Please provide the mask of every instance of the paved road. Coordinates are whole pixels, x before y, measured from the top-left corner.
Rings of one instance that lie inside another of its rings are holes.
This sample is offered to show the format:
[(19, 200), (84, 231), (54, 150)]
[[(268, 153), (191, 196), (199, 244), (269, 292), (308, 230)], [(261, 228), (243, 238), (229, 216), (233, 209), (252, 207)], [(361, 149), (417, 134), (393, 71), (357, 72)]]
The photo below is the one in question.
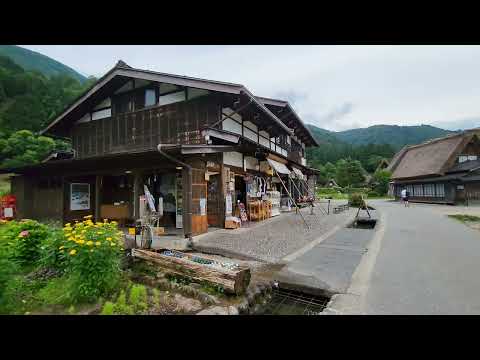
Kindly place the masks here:
[(404, 208), (401, 204), (387, 201), (372, 201), (371, 205), (375, 206), (381, 214), (381, 229), (369, 246), (369, 253), (363, 259), (356, 271), (347, 295), (340, 295), (332, 301), (333, 312), (347, 313), (380, 314), (480, 314), (480, 232), (472, 229), (459, 222), (446, 216), (446, 212), (457, 213), (459, 208), (437, 205), (428, 205), (412, 204), (410, 208)]

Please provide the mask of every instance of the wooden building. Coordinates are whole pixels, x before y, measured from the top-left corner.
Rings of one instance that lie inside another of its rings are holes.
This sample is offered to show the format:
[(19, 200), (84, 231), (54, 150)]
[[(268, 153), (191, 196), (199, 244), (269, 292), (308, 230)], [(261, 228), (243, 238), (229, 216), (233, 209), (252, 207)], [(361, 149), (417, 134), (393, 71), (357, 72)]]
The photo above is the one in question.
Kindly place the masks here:
[(403, 188), (410, 192), (410, 200), (414, 202), (444, 203), (449, 204), (462, 203), (480, 200), (480, 143), (479, 139), (480, 129), (474, 129), (440, 138), (434, 139), (418, 145), (406, 146), (395, 155), (387, 168), (392, 174), (391, 189), (397, 200)]
[(120, 61), (116, 65), (64, 110), (42, 133), (47, 135), (72, 140), (72, 154), (53, 154), (40, 164), (4, 171), (16, 174), (12, 179), (12, 191), (18, 202), (18, 218), (55, 219), (65, 222), (79, 219), (88, 214), (93, 214), (95, 218), (118, 218), (124, 222), (134, 221), (141, 216), (145, 187), (153, 196), (156, 208), (163, 213), (162, 226), (173, 229), (181, 229), (186, 237), (206, 232), (209, 226), (223, 227), (226, 217), (235, 213), (238, 200), (246, 204), (265, 197), (269, 191), (279, 191), (283, 205), (289, 193), (296, 198), (307, 193), (315, 171), (306, 166), (305, 147), (318, 145), (311, 133), (287, 101), (256, 97), (243, 85), (135, 69)]

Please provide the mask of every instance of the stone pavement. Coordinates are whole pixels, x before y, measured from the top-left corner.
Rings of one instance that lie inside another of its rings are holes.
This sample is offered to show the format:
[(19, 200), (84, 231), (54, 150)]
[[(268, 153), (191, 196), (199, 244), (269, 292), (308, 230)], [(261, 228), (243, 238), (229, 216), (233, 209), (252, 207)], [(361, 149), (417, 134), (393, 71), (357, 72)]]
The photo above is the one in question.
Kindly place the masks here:
[[(285, 256), (293, 253), (306, 246), (316, 239), (327, 233), (345, 225), (347, 221), (352, 220), (357, 209), (352, 209), (334, 215), (330, 210), (330, 215), (326, 215), (316, 206), (314, 215), (310, 215), (310, 208), (305, 208), (301, 210), (311, 229), (307, 229), (301, 217), (293, 211), (289, 213), (285, 213), (262, 222), (256, 223), (251, 223), (249, 227), (233, 230), (221, 229), (193, 238), (193, 247), (197, 251), (239, 258), (259, 260), (271, 263), (282, 263)], [(331, 203), (346, 203), (346, 200)]]

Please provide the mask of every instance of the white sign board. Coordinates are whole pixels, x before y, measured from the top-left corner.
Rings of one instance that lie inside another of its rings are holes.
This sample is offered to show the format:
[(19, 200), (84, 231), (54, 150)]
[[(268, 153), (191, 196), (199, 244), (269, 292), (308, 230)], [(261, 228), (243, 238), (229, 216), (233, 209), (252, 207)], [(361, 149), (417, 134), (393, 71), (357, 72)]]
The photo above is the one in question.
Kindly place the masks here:
[(146, 199), (148, 203), (149, 207), (151, 211), (156, 211), (153, 197), (149, 191), (147, 186), (145, 184), (144, 187), (144, 191)]
[(13, 208), (4, 208), (4, 217), (7, 218), (13, 218)]
[(158, 202), (158, 212), (160, 216), (163, 216), (163, 197), (159, 197)]
[(200, 215), (202, 216), (206, 215), (206, 200), (205, 198), (201, 198), (200, 201)]
[(229, 193), (227, 196), (226, 194), (226, 214), (227, 216), (232, 214), (232, 197)]
[(90, 210), (90, 184), (86, 183), (70, 183), (70, 210)]

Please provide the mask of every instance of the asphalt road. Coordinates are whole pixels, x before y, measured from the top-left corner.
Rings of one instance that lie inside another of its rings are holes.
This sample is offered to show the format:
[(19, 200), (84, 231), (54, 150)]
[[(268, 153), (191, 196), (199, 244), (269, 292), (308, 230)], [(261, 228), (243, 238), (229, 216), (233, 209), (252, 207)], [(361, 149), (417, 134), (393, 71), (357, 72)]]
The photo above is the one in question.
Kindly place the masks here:
[[(446, 216), (447, 212), (461, 212), (452, 207), (447, 207), (442, 205), (429, 205), (411, 204), (411, 208), (405, 208), (400, 203), (379, 200), (370, 202), (380, 213), (382, 230), (369, 246), (369, 256), (365, 256), (357, 269), (350, 287), (351, 294), (339, 299), (332, 305), (336, 312), (345, 313), (380, 314), (480, 314), (480, 232)], [(443, 206), (445, 211), (438, 207)]]

